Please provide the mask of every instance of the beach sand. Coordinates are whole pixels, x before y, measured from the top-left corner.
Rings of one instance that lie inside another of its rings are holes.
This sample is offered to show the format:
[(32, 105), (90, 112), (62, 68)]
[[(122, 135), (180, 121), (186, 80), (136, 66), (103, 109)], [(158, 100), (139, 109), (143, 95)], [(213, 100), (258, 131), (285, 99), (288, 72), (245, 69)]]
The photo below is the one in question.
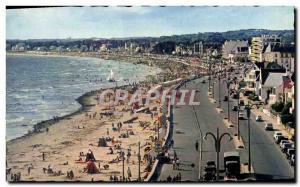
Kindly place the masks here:
[[(150, 144), (152, 148), (154, 144), (149, 137), (156, 135), (154, 122), (161, 113), (156, 110), (157, 115), (152, 118), (150, 114), (142, 113), (130, 114), (130, 111), (122, 111), (125, 107), (129, 108), (128, 104), (115, 106), (114, 116), (110, 117), (102, 115), (102, 120), (100, 117), (100, 112), (104, 112), (105, 107), (98, 104), (95, 93), (87, 98), (90, 105), (87, 110), (58, 121), (58, 122), (50, 126), (48, 133), (44, 128), (42, 132), (20, 138), (7, 142), (7, 168), (11, 168), (11, 173), (21, 173), (21, 181), (109, 181), (110, 176), (122, 176), (122, 161), (115, 163), (108, 163), (118, 156), (117, 151), (119, 150), (114, 150), (114, 154), (108, 154), (108, 148), (112, 146), (112, 142), (108, 142), (108, 147), (98, 147), (98, 140), (102, 137), (114, 137), (114, 140), (120, 141), (126, 156), (129, 145), (131, 149), (131, 155), (129, 163), (125, 160), (125, 177), (127, 177), (127, 170), (129, 166), (132, 174), (131, 180), (136, 180), (138, 177), (138, 141), (141, 145), (141, 177), (144, 178), (148, 175), (144, 170), (147, 165), (143, 158), (145, 151), (146, 144)], [(90, 148), (92, 150), (96, 160), (95, 165), (98, 168), (100, 162), (100, 173), (94, 174), (89, 174), (82, 171), (86, 166), (86, 162), (80, 163), (74, 162), (80, 158), (85, 160), (85, 156), (79, 156), (80, 152), (87, 153)], [(130, 124), (123, 124), (120, 132), (112, 130), (112, 122), (116, 128), (118, 122), (122, 122), (136, 116), (138, 119)], [(58, 176), (53, 176), (53, 174), (44, 173), (42, 168), (48, 168), (49, 164), (52, 170), (57, 172), (60, 170), (62, 174)], [(125, 133), (126, 134), (128, 130), (133, 131), (134, 135), (131, 135), (127, 138), (119, 138), (120, 134)], [(73, 180), (67, 178), (66, 173), (71, 170), (75, 173)], [(139, 125), (139, 121), (145, 121), (150, 122), (149, 126), (145, 128)], [(150, 104), (149, 109), (155, 107), (159, 108), (159, 104), (155, 102)], [(104, 170), (103, 166), (109, 164), (109, 169)], [(28, 167), (31, 167), (30, 174), (28, 172)], [(7, 175), (9, 181), (11, 180), (10, 175)], [(43, 152), (45, 157), (43, 162)], [(92, 116), (96, 113), (95, 117)], [(107, 133), (108, 129), (109, 135)]]

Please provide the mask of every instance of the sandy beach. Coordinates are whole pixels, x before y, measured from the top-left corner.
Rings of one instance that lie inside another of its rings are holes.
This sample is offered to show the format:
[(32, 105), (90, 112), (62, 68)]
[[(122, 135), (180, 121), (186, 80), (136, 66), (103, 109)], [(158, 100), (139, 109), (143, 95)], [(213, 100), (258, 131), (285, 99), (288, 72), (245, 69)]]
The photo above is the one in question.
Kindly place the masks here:
[[(7, 142), (6, 164), (7, 176), (7, 181), (98, 181), (121, 181), (123, 175), (122, 150), (125, 154), (124, 169), (124, 179), (133, 181), (138, 179), (138, 144), (140, 141), (141, 164), (140, 168), (142, 181), (147, 178), (155, 159), (155, 155), (158, 155), (154, 151), (157, 134), (157, 123), (160, 127), (164, 125), (157, 120), (163, 115), (160, 111), (161, 104), (157, 101), (150, 102), (149, 109), (139, 113), (135, 113), (131, 106), (127, 105), (129, 99), (123, 103), (119, 103), (108, 110), (107, 106), (100, 105), (97, 100), (101, 90), (88, 92), (76, 100), (83, 106), (80, 110), (66, 116), (44, 121), (36, 125), (38, 132), (31, 133), (19, 138)], [(138, 83), (138, 88), (143, 90), (144, 94), (152, 88), (165, 81), (173, 80), (187, 77), (194, 70), (187, 68), (179, 62), (164, 60), (160, 60), (160, 56), (156, 59), (146, 59), (145, 63), (150, 60), (154, 65), (166, 70), (161, 72), (156, 81), (142, 82)], [(92, 152), (94, 159), (92, 165), (87, 163), (87, 154)], [(107, 146), (100, 146), (100, 142), (99, 138), (106, 139)], [(161, 128), (160, 144), (164, 136), (164, 130)], [(126, 120), (135, 119), (130, 123), (124, 123)], [(93, 171), (87, 171), (91, 166)], [(118, 129), (120, 122), (123, 126)], [(105, 114), (112, 111), (112, 115)], [(127, 57), (120, 59), (126, 61)], [(113, 56), (109, 58), (117, 58)], [(131, 177), (127, 176), (131, 173)], [(72, 174), (70, 178), (70, 171)]]
[[(129, 167), (132, 175), (131, 180), (136, 180), (138, 177), (138, 142), (140, 142), (141, 148), (141, 179), (147, 178), (149, 171), (144, 171), (148, 164), (151, 165), (154, 159), (150, 162), (145, 159), (150, 150), (153, 150), (155, 131), (156, 127), (157, 117), (162, 115), (158, 109), (160, 105), (156, 102), (151, 103), (149, 106), (151, 112), (145, 113), (132, 113), (129, 106), (125, 103), (121, 103), (113, 107), (113, 116), (105, 115), (108, 106), (102, 106), (98, 104), (97, 97), (98, 92), (84, 99), (88, 100), (89, 106), (84, 111), (61, 120), (38, 133), (13, 140), (7, 143), (7, 164), (11, 174), (21, 173), (21, 181), (109, 181), (111, 176), (117, 176), (119, 181), (122, 174), (122, 162), (119, 151), (123, 150), (125, 154), (125, 160), (124, 164), (125, 172), (125, 177), (128, 178), (128, 169)], [(92, 174), (84, 171), (87, 167), (86, 158), (86, 152), (92, 151), (95, 158), (95, 165), (98, 171)], [(107, 146), (103, 147), (97, 145), (101, 137), (112, 139), (107, 141)], [(74, 174), (74, 178), (70, 179), (66, 175), (71, 169)], [(125, 124), (124, 121), (131, 119), (137, 117), (132, 123)], [(122, 125), (121, 129), (116, 128), (120, 121)], [(131, 155), (128, 161), (128, 149)], [(105, 165), (109, 165), (109, 169), (104, 169)], [(9, 174), (7, 181), (11, 181), (11, 177)], [(122, 149), (117, 149), (119, 144)], [(121, 135), (129, 136), (124, 138)], [(111, 147), (113, 154), (109, 154), (111, 151)]]

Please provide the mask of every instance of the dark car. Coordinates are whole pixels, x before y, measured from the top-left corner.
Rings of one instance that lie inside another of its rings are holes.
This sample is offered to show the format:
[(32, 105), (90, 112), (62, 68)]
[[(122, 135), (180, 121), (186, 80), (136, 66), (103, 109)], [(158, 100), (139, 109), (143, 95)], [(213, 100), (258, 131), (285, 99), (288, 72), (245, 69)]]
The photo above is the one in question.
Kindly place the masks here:
[(238, 106), (234, 105), (236, 106), (233, 106), (232, 110), (235, 111), (236, 111), (238, 110)]
[(244, 94), (244, 96), (250, 96), (248, 95), (253, 94), (253, 92), (249, 91), (245, 91)]
[(212, 166), (216, 167), (215, 161), (208, 161), (206, 165), (206, 167), (211, 167)]
[(201, 83), (203, 83), (203, 84), (207, 82), (204, 80), (203, 79)]
[(204, 176), (204, 180), (207, 181), (211, 181), (216, 179), (216, 165), (214, 161), (208, 161), (204, 169), (205, 173)]
[(281, 149), (283, 153), (286, 153), (288, 149), (292, 148), (293, 146), (294, 145), (290, 143), (287, 143), (283, 144), (283, 145)]
[(282, 135), (280, 135), (276, 137), (275, 142), (277, 144), (278, 144), (283, 140), (288, 140), (288, 138)]
[(240, 100), (240, 106), (244, 106), (245, 105), (244, 100)]
[(224, 96), (223, 102), (224, 101), (228, 101), (228, 96)]
[(232, 95), (233, 100), (234, 99), (238, 99), (238, 95), (239, 94), (235, 93), (233, 94)]

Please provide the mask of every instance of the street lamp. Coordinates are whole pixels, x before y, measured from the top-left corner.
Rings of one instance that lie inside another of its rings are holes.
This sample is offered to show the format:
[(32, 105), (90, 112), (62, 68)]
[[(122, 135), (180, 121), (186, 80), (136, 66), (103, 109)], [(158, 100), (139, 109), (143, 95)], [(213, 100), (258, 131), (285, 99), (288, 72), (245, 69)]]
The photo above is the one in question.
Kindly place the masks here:
[(221, 108), (221, 96), (220, 89), (221, 91), (220, 87), (221, 77), (221, 71), (218, 75), (218, 85), (219, 89), (218, 87), (219, 92), (218, 97), (219, 95), (218, 103), (219, 101), (219, 106), (217, 107)]
[(240, 104), (239, 102), (240, 98), (240, 90), (238, 90), (236, 91), (237, 95), (237, 100), (238, 104), (237, 115), (237, 126), (238, 136), (238, 140), (240, 140), (240, 127), (239, 118)]
[(252, 105), (249, 104), (249, 101), (248, 103), (245, 107), (245, 109), (247, 113), (248, 129), (248, 170), (250, 174), (251, 172), (251, 145), (250, 130), (250, 119), (251, 109)]
[(224, 80), (225, 84), (226, 82), (227, 90), (227, 95), (228, 99), (227, 102), (227, 106), (228, 112), (227, 113), (228, 117), (228, 121), (230, 121), (230, 117), (229, 102), (230, 88), (231, 83), (232, 83), (229, 79), (228, 77), (228, 80)]
[(141, 166), (141, 157), (140, 150), (141, 146), (140, 145), (140, 140), (138, 143), (138, 181), (141, 181), (141, 168), (140, 170)]
[(197, 124), (199, 128), (200, 141), (201, 141), (200, 145), (199, 158), (199, 177), (198, 175), (199, 181), (202, 179), (202, 170), (201, 172), (202, 168), (202, 152), (203, 140), (202, 142), (203, 137), (202, 132), (201, 130), (199, 121), (194, 107), (193, 105), (193, 110)]
[(211, 135), (213, 138), (215, 143), (215, 147), (217, 160), (217, 175), (216, 179), (218, 182), (219, 178), (219, 155), (221, 146), (221, 142), (222, 138), (226, 135), (229, 136), (229, 141), (231, 141), (233, 139), (229, 133), (224, 133), (220, 135), (219, 134), (219, 128), (217, 128), (217, 133), (216, 137), (213, 133), (209, 132), (208, 131), (204, 137), (205, 141), (206, 140), (208, 135)]

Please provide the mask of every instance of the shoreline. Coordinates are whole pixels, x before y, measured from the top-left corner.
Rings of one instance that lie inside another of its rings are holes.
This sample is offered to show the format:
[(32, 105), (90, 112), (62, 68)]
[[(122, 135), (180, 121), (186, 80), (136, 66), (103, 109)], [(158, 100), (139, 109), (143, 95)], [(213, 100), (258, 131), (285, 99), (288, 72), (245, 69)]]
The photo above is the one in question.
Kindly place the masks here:
[[(78, 114), (80, 114), (87, 111), (92, 105), (90, 105), (88, 101), (84, 101), (90, 98), (98, 92), (101, 91), (114, 88), (112, 87), (107, 87), (107, 88), (89, 91), (76, 98), (75, 100), (80, 106), (78, 109), (73, 112), (64, 115), (59, 117), (53, 118), (48, 119), (37, 123), (32, 126), (32, 130), (29, 131), (23, 135), (6, 141), (7, 144), (13, 143), (17, 141), (20, 141), (36, 134), (43, 132), (42, 130), (52, 125), (54, 125), (60, 121), (65, 119), (70, 118)], [(65, 57), (94, 58), (98, 58), (100, 57), (86, 56), (77, 56), (53, 54), (37, 54), (31, 53), (9, 52), (5, 54), (7, 55), (24, 56), (30, 56), (51, 57)], [(127, 87), (131, 85), (127, 84), (121, 86), (115, 87), (116, 88)], [(155, 66), (155, 67), (160, 69), (160, 71), (155, 73), (157, 74), (156, 75), (160, 74), (163, 70), (159, 67)], [(136, 65), (134, 63), (126, 61), (123, 61), (129, 63)], [(143, 83), (144, 80), (140, 81), (138, 84)], [(36, 127), (37, 131), (33, 131)], [(106, 60), (108, 59), (104, 59), (102, 60)]]

